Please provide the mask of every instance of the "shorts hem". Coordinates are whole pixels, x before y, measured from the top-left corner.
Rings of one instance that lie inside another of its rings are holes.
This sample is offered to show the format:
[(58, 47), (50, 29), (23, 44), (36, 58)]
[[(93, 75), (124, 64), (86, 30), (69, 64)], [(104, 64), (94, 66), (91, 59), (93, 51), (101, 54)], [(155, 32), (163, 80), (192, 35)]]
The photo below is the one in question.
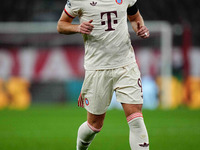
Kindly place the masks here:
[(117, 100), (118, 102), (126, 104), (143, 104), (143, 101), (130, 102), (128, 102)]
[(104, 112), (97, 112), (97, 113), (88, 109), (84, 107), (85, 109), (85, 110), (94, 115), (101, 115), (105, 113), (106, 113), (106, 109)]

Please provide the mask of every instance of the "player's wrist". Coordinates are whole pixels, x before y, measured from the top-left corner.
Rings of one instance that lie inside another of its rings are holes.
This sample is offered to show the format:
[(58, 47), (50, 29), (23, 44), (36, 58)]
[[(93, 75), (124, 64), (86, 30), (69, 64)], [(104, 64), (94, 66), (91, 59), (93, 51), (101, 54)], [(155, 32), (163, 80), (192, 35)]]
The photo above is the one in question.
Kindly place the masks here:
[(75, 32), (80, 33), (81, 33), (80, 26), (81, 25), (75, 25)]

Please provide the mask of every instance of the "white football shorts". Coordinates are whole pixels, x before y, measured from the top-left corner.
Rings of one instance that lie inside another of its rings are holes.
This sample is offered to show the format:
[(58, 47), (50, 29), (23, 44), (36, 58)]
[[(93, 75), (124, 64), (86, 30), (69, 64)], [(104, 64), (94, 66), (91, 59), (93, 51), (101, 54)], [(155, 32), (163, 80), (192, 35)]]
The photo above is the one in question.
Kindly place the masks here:
[(113, 69), (99, 70), (95, 70), (93, 71), (87, 70), (85, 74), (85, 77), (82, 88), (81, 93), (79, 97), (78, 104), (81, 107), (83, 107), (89, 112), (96, 115), (104, 114), (109, 106), (112, 98), (113, 91), (117, 92), (116, 93), (116, 97), (118, 102), (122, 103), (133, 104), (143, 104), (143, 98), (142, 85), (140, 76), (140, 72), (136, 63), (132, 63), (124, 67)]

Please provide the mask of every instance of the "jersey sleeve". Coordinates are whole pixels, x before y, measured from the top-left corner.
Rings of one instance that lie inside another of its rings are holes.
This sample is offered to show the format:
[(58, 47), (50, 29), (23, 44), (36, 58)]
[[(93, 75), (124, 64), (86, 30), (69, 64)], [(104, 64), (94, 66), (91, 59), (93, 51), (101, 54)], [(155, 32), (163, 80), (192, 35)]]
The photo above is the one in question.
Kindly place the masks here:
[(135, 15), (138, 11), (137, 0), (136, 3), (132, 6), (127, 8), (127, 14), (130, 15)]
[(128, 7), (132, 7), (137, 1), (138, 0), (130, 0), (129, 3)]
[(67, 2), (64, 9), (65, 12), (69, 17), (74, 18), (77, 16), (78, 16), (78, 13), (80, 9), (78, 6), (80, 6), (76, 4), (78, 3), (74, 0), (67, 0)]

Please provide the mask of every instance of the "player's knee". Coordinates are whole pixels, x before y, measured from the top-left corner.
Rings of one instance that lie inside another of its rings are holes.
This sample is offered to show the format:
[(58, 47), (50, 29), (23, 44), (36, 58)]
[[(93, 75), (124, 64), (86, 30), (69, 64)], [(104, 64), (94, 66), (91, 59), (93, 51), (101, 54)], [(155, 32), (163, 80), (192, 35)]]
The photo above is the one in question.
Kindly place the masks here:
[(128, 117), (133, 114), (136, 113), (141, 113), (142, 111), (142, 104), (128, 104), (122, 103), (122, 104), (126, 117)]
[(102, 123), (100, 122), (90, 122), (90, 124), (87, 120), (87, 124), (91, 130), (98, 133), (99, 132), (100, 132), (103, 126), (103, 121)]

